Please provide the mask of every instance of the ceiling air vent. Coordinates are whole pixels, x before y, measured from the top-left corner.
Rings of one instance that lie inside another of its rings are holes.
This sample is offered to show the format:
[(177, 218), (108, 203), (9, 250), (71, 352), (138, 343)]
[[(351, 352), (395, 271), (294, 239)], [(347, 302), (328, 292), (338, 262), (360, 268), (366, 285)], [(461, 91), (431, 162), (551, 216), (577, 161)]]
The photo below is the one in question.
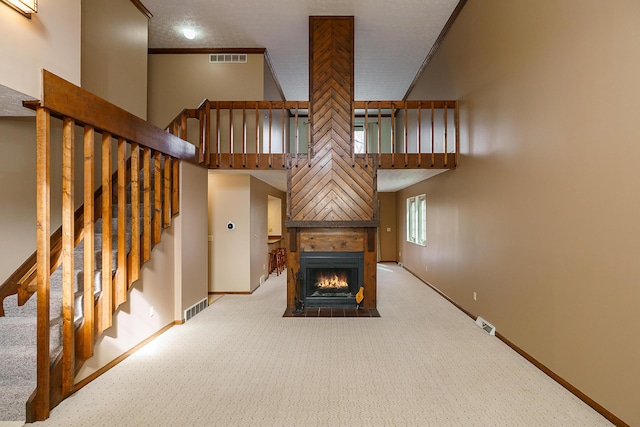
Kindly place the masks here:
[(236, 54), (232, 53), (230, 54), (210, 54), (209, 61), (211, 63), (247, 63), (247, 54)]

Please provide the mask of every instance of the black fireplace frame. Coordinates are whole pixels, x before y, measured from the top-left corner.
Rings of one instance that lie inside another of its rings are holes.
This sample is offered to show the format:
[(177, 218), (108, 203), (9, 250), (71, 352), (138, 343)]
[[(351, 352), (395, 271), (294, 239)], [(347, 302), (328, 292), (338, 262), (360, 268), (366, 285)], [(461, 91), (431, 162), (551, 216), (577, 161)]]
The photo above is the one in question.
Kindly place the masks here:
[[(355, 296), (360, 286), (364, 286), (364, 252), (300, 252), (300, 270), (302, 274), (301, 287), (300, 292), (301, 298), (304, 302), (305, 307), (355, 307), (356, 303)], [(308, 296), (307, 293), (309, 288), (310, 270), (320, 268), (325, 269), (330, 268), (343, 269), (351, 269), (352, 275), (349, 279), (350, 296)]]

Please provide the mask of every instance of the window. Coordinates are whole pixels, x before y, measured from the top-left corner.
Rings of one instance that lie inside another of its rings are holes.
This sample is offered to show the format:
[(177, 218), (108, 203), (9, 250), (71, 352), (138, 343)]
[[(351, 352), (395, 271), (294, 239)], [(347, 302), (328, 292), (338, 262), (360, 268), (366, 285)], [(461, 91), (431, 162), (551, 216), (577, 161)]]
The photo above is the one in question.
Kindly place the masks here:
[(354, 126), (354, 152), (357, 154), (365, 153), (365, 140), (364, 142), (365, 137), (364, 126)]
[(426, 194), (407, 198), (406, 219), (407, 241), (424, 246), (426, 245)]

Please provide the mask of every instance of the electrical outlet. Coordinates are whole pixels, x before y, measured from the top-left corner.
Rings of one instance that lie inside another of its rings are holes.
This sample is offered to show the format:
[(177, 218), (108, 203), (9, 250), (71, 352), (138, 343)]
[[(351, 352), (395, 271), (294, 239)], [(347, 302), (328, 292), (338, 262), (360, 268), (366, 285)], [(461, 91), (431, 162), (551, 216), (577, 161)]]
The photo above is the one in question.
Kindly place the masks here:
[(425, 266), (425, 271), (428, 272), (428, 266)]
[(473, 292), (473, 300), (476, 301), (477, 301), (477, 296), (476, 292)]
[(391, 232), (391, 228), (389, 227), (387, 227), (386, 231), (389, 232)]
[(263, 264), (263, 270), (266, 270), (266, 266), (267, 265)]

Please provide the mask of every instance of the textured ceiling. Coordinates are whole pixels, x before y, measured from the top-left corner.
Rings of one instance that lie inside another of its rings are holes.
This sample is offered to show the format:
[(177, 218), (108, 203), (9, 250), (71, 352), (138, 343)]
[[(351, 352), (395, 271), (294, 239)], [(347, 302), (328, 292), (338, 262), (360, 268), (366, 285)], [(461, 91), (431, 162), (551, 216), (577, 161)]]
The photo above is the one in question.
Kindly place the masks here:
[[(378, 170), (377, 189), (378, 192), (395, 192), (409, 186), (447, 171), (449, 169), (417, 169), (383, 170)], [(216, 170), (209, 173), (218, 174), (246, 174), (248, 173), (268, 184), (282, 191), (287, 192), (287, 174), (286, 170), (269, 171), (259, 170)]]
[[(308, 17), (320, 15), (355, 16), (355, 100), (398, 100), (403, 98), (433, 45), (457, 5), (458, 0), (400, 0), (393, 2), (382, 0), (280, 0), (276, 1), (254, 0), (223, 1), (215, 0), (143, 0), (144, 4), (154, 16), (150, 19), (149, 40), (150, 48), (266, 48), (278, 80), (287, 100), (308, 100)], [(197, 34), (195, 40), (187, 40), (182, 32), (185, 27), (193, 28)]]

